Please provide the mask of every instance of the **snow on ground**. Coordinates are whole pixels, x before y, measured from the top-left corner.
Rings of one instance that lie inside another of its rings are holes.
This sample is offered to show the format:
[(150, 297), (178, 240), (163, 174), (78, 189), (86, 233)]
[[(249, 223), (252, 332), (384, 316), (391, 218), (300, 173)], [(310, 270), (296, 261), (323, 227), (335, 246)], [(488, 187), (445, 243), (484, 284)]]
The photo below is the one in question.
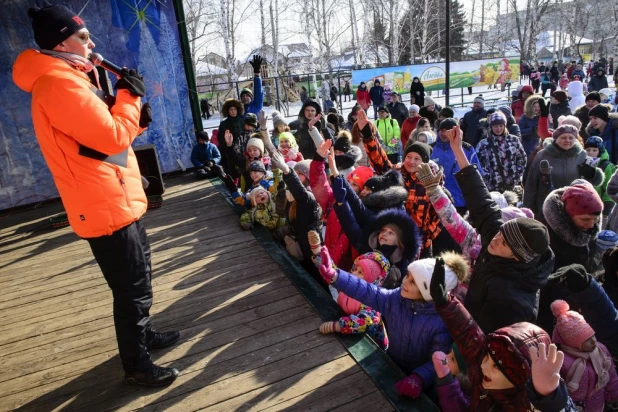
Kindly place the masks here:
[[(485, 108), (510, 105), (508, 98), (508, 88), (503, 92), (498, 89), (488, 89), (486, 85), (480, 87), (474, 87), (472, 94), (468, 94), (467, 89), (463, 89), (463, 97), (461, 94), (462, 89), (451, 89), (451, 98), (449, 103), (454, 109), (456, 118), (460, 118), (471, 109), (474, 98), (481, 93), (486, 101)], [(217, 112), (207, 120), (203, 119), (203, 125), (206, 130), (209, 131), (218, 127), (221, 120), (220, 114)], [(300, 102), (289, 103), (289, 116), (285, 116), (285, 120), (289, 123), (297, 118), (302, 105)], [(343, 116), (347, 121), (347, 116), (356, 102), (352, 101), (342, 102), (343, 108)], [(438, 97), (437, 92), (431, 92), (431, 96), (442, 108), (445, 104), (445, 96), (440, 92)], [(268, 127), (272, 129), (272, 117), (271, 113), (277, 109), (273, 106), (265, 106), (264, 109), (269, 118)], [(408, 106), (410, 102), (410, 98), (409, 94), (403, 94), (403, 102)], [(516, 82), (511, 85), (511, 91), (516, 90), (520, 83)], [(373, 120), (373, 109), (370, 107), (368, 111), (368, 117)], [(529, 83), (525, 79), (522, 84), (525, 85)], [(607, 80), (611, 83), (611, 79), (609, 76)], [(610, 84), (610, 88), (616, 85)], [(284, 114), (283, 110), (280, 111)]]

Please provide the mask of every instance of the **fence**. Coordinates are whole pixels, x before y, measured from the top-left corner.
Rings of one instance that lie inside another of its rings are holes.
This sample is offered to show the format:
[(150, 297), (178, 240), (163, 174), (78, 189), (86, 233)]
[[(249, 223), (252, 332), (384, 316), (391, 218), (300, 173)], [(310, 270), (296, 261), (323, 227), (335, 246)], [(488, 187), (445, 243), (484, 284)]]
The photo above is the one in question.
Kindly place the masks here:
[[(336, 86), (338, 90), (339, 107), (342, 105), (342, 94), (346, 81), (351, 81), (351, 71), (337, 71), (335, 72), (320, 72), (274, 76), (264, 76), (262, 80), (265, 106), (274, 106), (287, 117), (290, 116), (288, 103), (300, 101), (300, 95), (301, 87), (305, 87), (308, 97), (314, 98), (319, 97), (319, 90), (323, 82), (327, 80), (329, 87)], [(213, 108), (219, 111), (224, 101), (229, 98), (237, 98), (244, 87), (252, 88), (253, 79), (242, 80), (230, 82), (201, 82), (198, 77), (197, 88), (199, 97), (208, 99)]]

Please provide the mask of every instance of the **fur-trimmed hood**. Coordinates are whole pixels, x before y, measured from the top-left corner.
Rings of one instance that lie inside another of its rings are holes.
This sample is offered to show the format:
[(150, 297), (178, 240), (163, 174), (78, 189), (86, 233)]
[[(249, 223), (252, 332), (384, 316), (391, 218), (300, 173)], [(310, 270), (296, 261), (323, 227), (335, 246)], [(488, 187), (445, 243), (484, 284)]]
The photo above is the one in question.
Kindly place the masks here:
[(591, 240), (597, 236), (600, 230), (598, 223), (591, 230), (584, 232), (576, 227), (569, 216), (566, 212), (564, 203), (561, 198), (567, 187), (553, 190), (547, 197), (543, 205), (543, 215), (550, 229), (564, 241), (569, 244), (578, 247), (583, 247), (589, 244)]
[(240, 100), (230, 98), (225, 101), (222, 106), (221, 110), (221, 114), (225, 117), (229, 117), (228, 111), (230, 107), (236, 107), (236, 108), (238, 112), (237, 117), (239, 117), (243, 116), (244, 112), (244, 107)]
[(420, 230), (405, 210), (401, 209), (389, 209), (381, 212), (370, 222), (366, 225), (365, 232), (370, 247), (374, 250), (378, 250), (378, 237), (381, 230), (385, 225), (390, 224), (397, 226), (403, 234), (403, 239), (399, 239), (402, 247), (397, 247), (388, 258), (391, 264), (396, 264), (402, 261), (410, 262), (419, 255), (422, 242), (421, 234)]
[(375, 210), (382, 210), (400, 206), (407, 200), (408, 192), (403, 186), (394, 186), (383, 190), (372, 193), (365, 196), (361, 200), (366, 207)]
[(533, 104), (539, 101), (545, 99), (540, 95), (536, 94), (529, 96), (524, 103), (524, 115), (530, 119), (532, 119), (536, 116), (533, 113), (532, 108)]
[(351, 145), (350, 149), (343, 155), (339, 155), (335, 156), (336, 165), (339, 170), (344, 169), (349, 169), (362, 159), (362, 153), (360, 148), (355, 145)]

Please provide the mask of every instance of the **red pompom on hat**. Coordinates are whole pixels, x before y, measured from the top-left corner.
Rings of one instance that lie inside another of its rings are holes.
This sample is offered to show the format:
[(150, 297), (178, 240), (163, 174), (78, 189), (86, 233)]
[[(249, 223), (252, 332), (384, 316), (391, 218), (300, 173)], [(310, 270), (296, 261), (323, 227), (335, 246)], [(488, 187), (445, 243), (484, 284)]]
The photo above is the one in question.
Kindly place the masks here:
[(602, 201), (598, 194), (592, 185), (585, 183), (571, 185), (565, 190), (561, 198), (565, 206), (565, 210), (570, 217), (587, 214), (600, 214), (603, 210), (604, 206)]
[(556, 300), (550, 305), (553, 315), (557, 318), (556, 326), (553, 333), (552, 340), (555, 342), (561, 342), (569, 346), (577, 349), (581, 349), (581, 345), (595, 334), (595, 332), (580, 314), (574, 311), (569, 311), (570, 308), (567, 302), (563, 300)]

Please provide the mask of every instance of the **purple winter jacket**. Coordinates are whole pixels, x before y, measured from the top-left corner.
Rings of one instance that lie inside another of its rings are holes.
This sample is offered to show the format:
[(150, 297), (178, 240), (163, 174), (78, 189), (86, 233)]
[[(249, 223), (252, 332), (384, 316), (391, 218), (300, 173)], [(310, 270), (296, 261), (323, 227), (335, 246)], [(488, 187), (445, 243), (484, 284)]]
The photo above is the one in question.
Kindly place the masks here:
[(338, 277), (333, 286), (350, 297), (359, 301), (381, 313), (387, 324), (387, 330), (389, 341), (388, 355), (407, 375), (416, 374), (422, 379), (424, 389), (431, 387), (435, 380), (435, 374), (431, 356), (436, 351), (449, 352), (452, 344), (452, 340), (446, 327), (435, 310), (433, 302), (422, 302), (409, 300), (401, 297), (400, 288), (388, 290), (368, 283), (342, 270), (338, 270)]

